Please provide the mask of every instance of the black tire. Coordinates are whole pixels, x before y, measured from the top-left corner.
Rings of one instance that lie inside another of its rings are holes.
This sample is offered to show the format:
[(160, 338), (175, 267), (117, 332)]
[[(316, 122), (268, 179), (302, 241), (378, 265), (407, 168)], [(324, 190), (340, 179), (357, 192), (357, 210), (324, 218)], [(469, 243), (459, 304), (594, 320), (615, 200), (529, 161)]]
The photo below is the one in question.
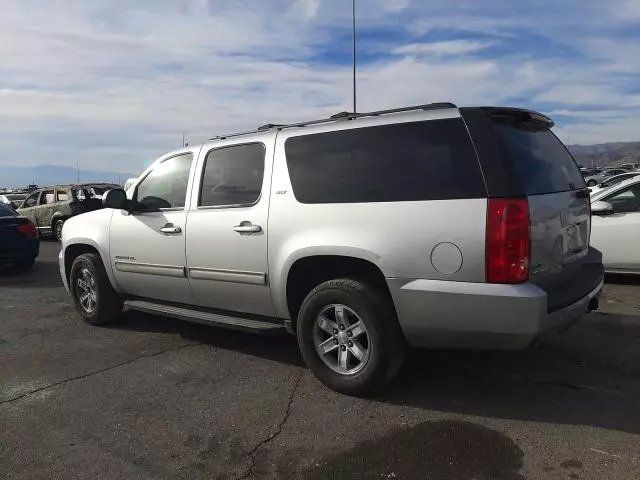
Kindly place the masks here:
[(54, 238), (59, 242), (63, 241), (62, 240), (62, 232), (63, 226), (65, 222), (65, 219), (59, 219), (55, 221), (54, 222), (52, 226), (52, 231)]
[(589, 187), (593, 187), (597, 185), (597, 182), (594, 180), (590, 180), (587, 182), (587, 186)]
[[(377, 392), (395, 377), (403, 362), (406, 348), (405, 342), (391, 300), (386, 292), (381, 291), (356, 279), (335, 279), (323, 283), (315, 287), (304, 300), (298, 316), (297, 327), (297, 336), (300, 349), (307, 366), (322, 383), (331, 389), (347, 395), (362, 396)], [(330, 368), (322, 359), (316, 349), (314, 342), (314, 326), (317, 317), (324, 308), (337, 304), (344, 305), (357, 314), (366, 326), (370, 351), (368, 359), (362, 369), (352, 374), (339, 373)]]
[[(76, 309), (84, 321), (91, 325), (102, 325), (110, 322), (117, 318), (122, 311), (122, 303), (120, 298), (113, 288), (108, 277), (100, 256), (96, 253), (88, 253), (78, 256), (73, 262), (70, 273), (69, 281), (69, 285)], [(79, 279), (85, 269), (89, 272), (94, 281), (95, 299), (95, 307), (90, 311), (82, 305), (80, 301), (80, 296), (82, 291), (78, 284)]]
[(15, 268), (20, 272), (25, 272), (31, 269), (35, 263), (37, 257), (33, 256), (28, 256), (30, 257), (23, 257), (15, 263)]

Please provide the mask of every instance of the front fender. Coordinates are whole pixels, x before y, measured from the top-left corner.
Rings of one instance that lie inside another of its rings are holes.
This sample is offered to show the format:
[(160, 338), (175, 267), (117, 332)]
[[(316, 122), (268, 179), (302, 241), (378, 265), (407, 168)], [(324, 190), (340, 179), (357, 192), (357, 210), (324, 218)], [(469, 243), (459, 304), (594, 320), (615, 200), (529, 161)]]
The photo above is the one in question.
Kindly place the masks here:
[[(69, 218), (66, 222), (62, 233), (61, 258), (66, 258), (67, 250), (81, 245), (85, 245), (94, 249), (98, 252), (100, 256), (109, 279), (113, 287), (117, 292), (122, 293), (115, 278), (113, 270), (111, 266), (110, 258), (109, 235), (111, 220), (114, 210), (108, 209), (102, 209), (96, 211)], [(69, 273), (65, 267), (65, 276)]]

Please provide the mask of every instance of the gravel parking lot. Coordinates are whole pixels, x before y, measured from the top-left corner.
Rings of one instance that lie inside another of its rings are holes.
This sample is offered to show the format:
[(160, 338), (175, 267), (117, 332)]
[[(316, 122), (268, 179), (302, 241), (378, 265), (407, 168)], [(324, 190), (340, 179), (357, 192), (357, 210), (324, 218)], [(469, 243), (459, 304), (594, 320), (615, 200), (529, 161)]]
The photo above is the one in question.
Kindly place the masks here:
[(444, 351), (413, 351), (401, 374), (384, 395), (368, 400), (341, 396), (321, 386), (304, 367), (292, 336), (263, 337), (134, 313), (125, 314), (121, 322), (108, 328), (87, 326), (79, 321), (59, 278), (56, 260), (58, 244), (43, 240), (40, 260), (29, 274), (0, 273), (0, 479), (155, 479), (185, 478), (228, 479), (252, 478), (369, 479), (640, 479), (640, 286), (627, 283), (607, 284), (600, 313), (594, 313), (564, 335), (549, 339), (535, 350), (511, 353)]

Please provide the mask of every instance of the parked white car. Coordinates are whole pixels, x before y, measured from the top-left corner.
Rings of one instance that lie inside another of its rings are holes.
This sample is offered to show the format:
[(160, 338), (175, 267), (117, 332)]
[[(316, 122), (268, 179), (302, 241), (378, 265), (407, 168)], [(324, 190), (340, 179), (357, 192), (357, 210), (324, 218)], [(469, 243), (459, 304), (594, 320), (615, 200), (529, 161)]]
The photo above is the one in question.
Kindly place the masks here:
[(640, 175), (640, 171), (634, 171), (617, 175), (610, 177), (601, 183), (589, 188), (591, 196), (603, 190), (618, 184), (624, 181), (635, 177)]
[(611, 187), (592, 194), (591, 198), (592, 218), (590, 244), (602, 252), (605, 269), (608, 273), (640, 274), (640, 177), (637, 176)]

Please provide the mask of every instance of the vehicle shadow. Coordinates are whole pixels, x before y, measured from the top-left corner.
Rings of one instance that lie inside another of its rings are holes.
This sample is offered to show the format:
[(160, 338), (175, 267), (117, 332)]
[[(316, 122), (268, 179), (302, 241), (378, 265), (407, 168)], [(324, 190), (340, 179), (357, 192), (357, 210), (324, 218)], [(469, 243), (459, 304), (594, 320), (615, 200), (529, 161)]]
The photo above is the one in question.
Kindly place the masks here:
[(375, 401), (451, 413), (556, 424), (584, 425), (640, 434), (640, 348), (640, 316), (632, 319), (605, 315), (594, 316), (587, 322), (564, 334), (546, 340), (537, 349), (519, 352), (442, 351), (412, 351), (398, 379)]
[(606, 274), (605, 279), (606, 283), (610, 284), (623, 285), (632, 285), (636, 286), (640, 285), (640, 275), (632, 275), (610, 274)]
[(178, 334), (186, 340), (204, 344), (217, 348), (236, 351), (265, 359), (300, 367), (304, 365), (295, 338), (283, 331), (274, 333), (258, 334), (207, 325), (188, 322), (167, 317), (159, 316), (133, 311), (129, 311), (124, 313), (120, 321), (104, 327), (130, 331), (145, 332), (168, 333)]
[(37, 258), (36, 262), (31, 269), (25, 272), (17, 270), (10, 265), (0, 266), (0, 286), (21, 287), (52, 288), (56, 289), (62, 286), (58, 264), (56, 261), (43, 261)]
[[(459, 414), (545, 423), (584, 425), (640, 434), (640, 347), (640, 317), (594, 314), (568, 332), (545, 340), (537, 349), (518, 352), (430, 350), (411, 350), (398, 378), (370, 401)], [(126, 330), (180, 334), (184, 339), (291, 365), (304, 366), (295, 339), (287, 334), (260, 335), (197, 324), (129, 311), (120, 322), (110, 327)]]

